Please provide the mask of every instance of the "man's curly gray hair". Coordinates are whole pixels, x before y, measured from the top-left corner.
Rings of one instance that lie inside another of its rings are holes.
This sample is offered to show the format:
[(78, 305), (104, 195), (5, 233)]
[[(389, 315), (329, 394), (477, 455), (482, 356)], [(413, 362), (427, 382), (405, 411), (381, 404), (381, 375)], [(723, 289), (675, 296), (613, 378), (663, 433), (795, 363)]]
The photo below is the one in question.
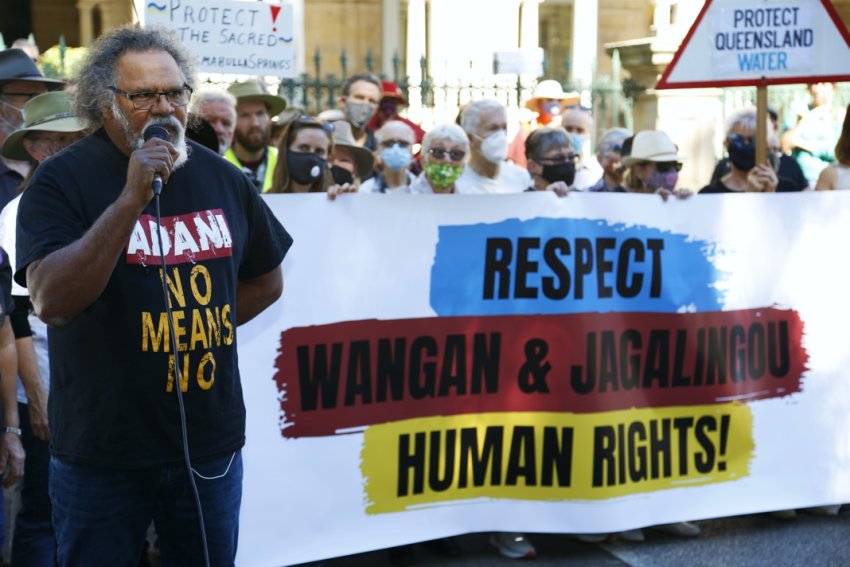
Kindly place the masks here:
[(117, 60), (127, 52), (165, 51), (173, 57), (182, 72), (185, 82), (193, 90), (197, 82), (194, 58), (173, 32), (162, 27), (141, 28), (135, 25), (127, 25), (108, 31), (97, 39), (89, 49), (84, 63), (78, 77), (75, 100), (78, 115), (87, 119), (98, 126), (104, 123), (103, 110), (112, 107), (115, 95), (108, 87), (117, 87)]

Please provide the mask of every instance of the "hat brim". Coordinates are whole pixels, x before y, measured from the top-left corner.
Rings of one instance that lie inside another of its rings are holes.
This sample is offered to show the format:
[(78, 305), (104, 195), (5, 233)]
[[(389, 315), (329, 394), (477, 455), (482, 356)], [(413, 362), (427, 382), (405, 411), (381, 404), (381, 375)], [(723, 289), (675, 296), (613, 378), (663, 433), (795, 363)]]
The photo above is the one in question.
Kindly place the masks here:
[(664, 152), (645, 156), (629, 156), (623, 159), (622, 162), (623, 166), (628, 167), (634, 164), (642, 162), (655, 162), (659, 163), (666, 162), (679, 162), (684, 159), (676, 153)]
[(282, 112), (287, 107), (287, 103), (284, 98), (270, 94), (253, 94), (249, 95), (237, 96), (237, 104), (247, 102), (260, 102), (265, 104), (269, 110), (269, 116), (276, 116)]
[(45, 122), (32, 127), (24, 128), (15, 131), (7, 137), (2, 147), (2, 155), (10, 159), (19, 160), (29, 160), (30, 156), (23, 146), (23, 140), (27, 133), (37, 131), (60, 132), (80, 132), (84, 130), (88, 127), (88, 122), (77, 117), (68, 117)]
[(563, 97), (556, 98), (546, 97), (533, 97), (525, 102), (525, 107), (536, 112), (540, 112), (540, 103), (545, 100), (559, 100), (565, 108), (566, 107), (580, 104), (580, 96), (565, 96)]
[(397, 102), (402, 105), (406, 106), (407, 102), (404, 97), (398, 94), (394, 93), (383, 93), (381, 100), (393, 100)]
[(25, 82), (45, 84), (50, 91), (61, 90), (65, 85), (65, 81), (50, 79), (43, 77), (29, 76), (27, 77), (22, 77), (0, 78), (0, 86), (13, 82)]
[(366, 178), (373, 171), (374, 165), (374, 155), (368, 150), (359, 146), (347, 144), (336, 143), (334, 147), (337, 148), (344, 148), (349, 149), (353, 153), (357, 169), (357, 175), (361, 180)]

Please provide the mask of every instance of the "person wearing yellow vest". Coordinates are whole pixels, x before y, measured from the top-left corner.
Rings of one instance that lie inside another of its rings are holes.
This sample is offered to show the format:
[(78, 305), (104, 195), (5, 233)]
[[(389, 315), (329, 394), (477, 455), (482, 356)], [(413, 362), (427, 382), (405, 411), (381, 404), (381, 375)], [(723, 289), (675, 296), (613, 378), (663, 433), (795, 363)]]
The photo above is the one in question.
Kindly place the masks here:
[(259, 192), (267, 192), (271, 188), (278, 157), (278, 149), (269, 144), (271, 129), (271, 117), (277, 115), (285, 109), (287, 104), (284, 98), (269, 93), (265, 85), (258, 81), (248, 81), (233, 84), (227, 89), (236, 99), (236, 125), (233, 144), (224, 154), (225, 159), (242, 169), (254, 183)]

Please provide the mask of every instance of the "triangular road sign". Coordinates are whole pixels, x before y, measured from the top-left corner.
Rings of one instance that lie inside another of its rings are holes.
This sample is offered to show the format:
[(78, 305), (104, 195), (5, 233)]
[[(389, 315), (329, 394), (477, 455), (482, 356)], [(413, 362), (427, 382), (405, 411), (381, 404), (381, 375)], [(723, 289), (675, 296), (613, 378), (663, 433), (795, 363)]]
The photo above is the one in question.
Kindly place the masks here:
[(850, 81), (850, 36), (829, 0), (707, 0), (676, 54), (657, 84), (656, 89), (737, 86), (750, 86), (813, 82)]

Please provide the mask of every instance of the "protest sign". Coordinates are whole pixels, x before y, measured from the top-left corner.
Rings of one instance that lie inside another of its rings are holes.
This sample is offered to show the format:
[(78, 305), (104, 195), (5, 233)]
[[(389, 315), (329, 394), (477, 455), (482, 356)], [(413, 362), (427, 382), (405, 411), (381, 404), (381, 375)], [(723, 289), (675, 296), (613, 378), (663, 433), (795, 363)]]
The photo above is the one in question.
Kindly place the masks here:
[(292, 564), (469, 532), (504, 531), (564, 533), (609, 532), (655, 524), (850, 501), (850, 373), (850, 354), (842, 328), (850, 315), (849, 268), (823, 243), (850, 241), (850, 194), (832, 193), (705, 195), (665, 203), (655, 195), (573, 194), (561, 200), (551, 193), (487, 196), (345, 195), (330, 203), (324, 195), (271, 195), (264, 197), (296, 241), (284, 264), (285, 297), (239, 331), (240, 366), (248, 413), (244, 489), (238, 564), (256, 566)]
[(850, 35), (828, 0), (781, 0), (768, 2), (756, 0), (708, 0), (657, 85), (657, 89), (674, 88), (744, 86), (847, 80), (850, 76)]
[(178, 37), (198, 58), (199, 69), (204, 72), (289, 77), (293, 77), (295, 73), (293, 25), (293, 12), (291, 3), (285, 2), (277, 4), (257, 2), (226, 0), (148, 0), (144, 8), (144, 25), (162, 25), (174, 31)]

